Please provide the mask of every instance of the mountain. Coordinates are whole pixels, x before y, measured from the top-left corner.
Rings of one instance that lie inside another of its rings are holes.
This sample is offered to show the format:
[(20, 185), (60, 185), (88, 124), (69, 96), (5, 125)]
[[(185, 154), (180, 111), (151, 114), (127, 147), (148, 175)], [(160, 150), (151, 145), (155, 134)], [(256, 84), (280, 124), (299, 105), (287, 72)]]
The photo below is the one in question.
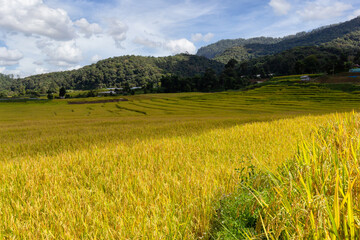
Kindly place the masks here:
[(272, 44), (280, 42), (283, 39), (279, 38), (263, 37), (257, 37), (259, 38), (243, 39), (241, 38), (232, 40), (228, 39), (219, 41), (213, 44), (209, 45), (205, 47), (201, 47), (198, 51), (196, 55), (201, 56), (203, 56), (211, 59), (227, 50), (231, 48), (236, 47), (244, 46), (250, 44)]
[[(339, 38), (342, 38), (346, 35), (360, 30), (360, 16), (354, 19), (343, 23), (322, 27), (309, 32), (301, 32), (295, 35), (287, 36), (283, 38), (259, 38), (257, 42), (252, 39), (244, 40), (245, 39), (227, 40), (223, 40), (205, 47), (200, 48), (197, 54), (199, 56), (204, 56), (221, 62), (226, 64), (232, 57), (240, 61), (268, 55), (272, 55), (299, 46), (319, 46), (333, 41)], [(259, 40), (263, 39), (263, 41)]]
[(272, 55), (257, 58), (240, 63), (237, 70), (240, 76), (252, 76), (260, 74), (264, 76), (269, 74), (280, 75), (287, 75), (319, 73), (336, 73), (346, 71), (350, 68), (352, 64), (349, 60), (350, 57), (357, 63), (360, 59), (360, 55), (352, 55), (352, 49), (346, 50), (333, 47), (319, 46), (305, 46), (303, 47), (297, 47)]
[(189, 77), (204, 73), (207, 69), (211, 68), (217, 73), (221, 72), (224, 66), (223, 64), (200, 56), (183, 54), (166, 57), (158, 57), (126, 56), (109, 58), (77, 70), (51, 73), (31, 76), (26, 78), (17, 80), (13, 79), (9, 85), (9, 82), (0, 85), (3, 89), (15, 91), (36, 90), (44, 93), (50, 89), (55, 90), (62, 86), (68, 89), (93, 89), (107, 87), (119, 87), (127, 83), (131, 86), (143, 86), (150, 82), (154, 83), (160, 81), (161, 77), (167, 74), (172, 74)]
[(352, 52), (354, 54), (358, 54), (356, 53), (360, 51), (360, 29), (359, 31), (355, 31), (345, 35), (343, 37), (335, 39), (330, 42), (329, 42), (322, 44), (324, 46), (337, 48)]

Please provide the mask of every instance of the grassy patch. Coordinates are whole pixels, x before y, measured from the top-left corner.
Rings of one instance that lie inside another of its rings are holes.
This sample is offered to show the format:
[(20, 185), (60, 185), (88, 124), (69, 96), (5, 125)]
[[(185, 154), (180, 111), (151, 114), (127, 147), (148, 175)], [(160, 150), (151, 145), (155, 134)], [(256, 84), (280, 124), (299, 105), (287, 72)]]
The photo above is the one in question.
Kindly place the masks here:
[[(349, 115), (338, 116), (324, 127), (319, 127), (312, 134), (312, 140), (303, 140), (298, 147), (298, 151), (291, 160), (287, 161), (276, 170), (266, 169), (253, 174), (249, 177), (240, 181), (240, 188), (233, 194), (223, 199), (220, 206), (214, 226), (214, 232), (211, 236), (215, 239), (313, 239), (358, 239), (360, 235), (360, 224), (359, 220), (360, 206), (359, 186), (360, 176), (359, 165), (360, 143), (359, 126), (360, 122), (358, 114), (347, 114)], [(239, 174), (242, 178), (247, 175)]]

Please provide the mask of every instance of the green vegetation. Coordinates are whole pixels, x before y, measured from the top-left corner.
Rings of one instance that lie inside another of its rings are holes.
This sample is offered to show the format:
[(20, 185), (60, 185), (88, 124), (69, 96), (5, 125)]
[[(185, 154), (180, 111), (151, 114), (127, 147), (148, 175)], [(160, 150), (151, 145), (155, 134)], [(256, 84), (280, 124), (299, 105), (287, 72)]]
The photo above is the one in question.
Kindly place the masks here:
[(325, 47), (321, 46), (322, 47), (298, 47), (270, 56), (261, 57), (240, 63), (238, 70), (240, 75), (253, 76), (260, 74), (266, 76), (271, 73), (277, 75), (289, 75), (309, 73), (328, 73), (330, 74), (348, 71), (352, 64), (350, 61), (348, 64), (348, 58), (351, 56), (349, 52), (345, 52), (341, 49)]
[[(243, 39), (241, 38), (232, 40), (228, 39), (226, 40), (222, 40), (213, 44), (203, 47), (200, 48), (197, 53), (198, 56), (203, 56), (211, 59), (219, 55), (224, 52), (228, 49), (235, 47), (241, 47), (250, 44), (256, 44), (254, 43), (263, 44), (272, 44), (280, 42), (283, 39), (279, 38), (263, 37), (257, 37), (259, 38)], [(225, 63), (231, 59), (228, 59), (228, 60), (223, 63)]]
[(211, 59), (214, 59), (225, 64), (231, 59), (233, 58), (239, 61), (252, 59), (263, 56), (273, 55), (296, 47), (311, 46), (319, 46), (324, 45), (330, 47), (335, 47), (339, 49), (346, 48), (349, 50), (349, 48), (358, 50), (359, 48), (357, 39), (359, 34), (360, 18), (355, 18), (353, 20), (339, 24), (324, 27), (308, 32), (301, 32), (297, 34), (278, 39), (264, 38), (258, 38), (246, 40), (245, 39), (229, 40), (223, 40), (205, 47), (199, 49), (197, 55), (201, 56), (205, 56)]
[[(0, 99), (8, 97), (11, 93), (11, 82), (14, 81), (14, 77), (9, 75), (1, 74), (0, 72)], [(24, 93), (25, 89), (19, 89), (19, 92), (23, 91)]]
[(161, 82), (161, 87), (159, 90), (163, 92), (186, 92), (199, 91), (203, 92), (216, 91), (220, 91), (232, 89), (241, 89), (250, 84), (250, 83), (247, 79), (240, 76), (236, 70), (237, 64), (237, 60), (231, 60), (225, 65), (224, 69), (219, 76), (218, 76), (214, 70), (209, 69), (201, 76), (196, 76), (191, 78), (187, 78), (181, 77), (174, 75), (166, 76), (162, 77)]
[(216, 239), (257, 239), (261, 238), (280, 239), (358, 239), (360, 235), (359, 208), (360, 196), (358, 190), (360, 173), (358, 160), (360, 147), (359, 143), (360, 137), (358, 132), (359, 124), (359, 115), (352, 113), (331, 118), (328, 124), (313, 131), (311, 140), (305, 139), (299, 144), (297, 154), (276, 169), (266, 168), (259, 171), (252, 167), (247, 166), (240, 169), (239, 176), (241, 181), (240, 188), (233, 194), (223, 199), (218, 214), (217, 220), (214, 224), (216, 231), (213, 236)]
[(156, 87), (162, 76), (169, 74), (173, 74), (187, 77), (191, 77), (197, 74), (203, 74), (209, 67), (218, 73), (223, 69), (223, 64), (201, 57), (184, 54), (180, 54), (175, 56), (154, 58), (152, 57), (130, 56), (116, 57), (103, 60), (89, 66), (86, 66), (78, 70), (51, 73), (32, 76), (22, 79), (7, 79), (4, 83), (0, 85), (0, 89), (16, 92), (36, 91), (42, 94), (48, 93), (49, 91), (53, 93), (58, 92), (59, 88), (64, 87), (68, 89), (84, 90), (99, 89), (107, 87), (124, 87), (126, 83), (131, 87), (142, 87), (151, 84)]

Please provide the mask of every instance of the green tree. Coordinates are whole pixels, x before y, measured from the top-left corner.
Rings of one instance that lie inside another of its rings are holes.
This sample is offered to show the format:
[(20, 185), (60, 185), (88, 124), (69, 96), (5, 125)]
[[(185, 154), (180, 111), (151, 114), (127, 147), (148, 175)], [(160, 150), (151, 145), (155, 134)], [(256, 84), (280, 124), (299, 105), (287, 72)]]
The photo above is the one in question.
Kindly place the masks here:
[(303, 62), (304, 62), (305, 70), (306, 72), (311, 73), (316, 73), (318, 70), (319, 62), (317, 57), (315, 56), (317, 55), (311, 55), (307, 57), (306, 57)]
[(63, 98), (63, 96), (64, 98), (66, 94), (66, 90), (64, 86), (60, 88), (59, 93), (59, 97)]
[(221, 75), (220, 78), (220, 85), (225, 89), (234, 89), (238, 78), (238, 73), (237, 75), (236, 67), (238, 63), (235, 59), (231, 59), (225, 66), (224, 70)]

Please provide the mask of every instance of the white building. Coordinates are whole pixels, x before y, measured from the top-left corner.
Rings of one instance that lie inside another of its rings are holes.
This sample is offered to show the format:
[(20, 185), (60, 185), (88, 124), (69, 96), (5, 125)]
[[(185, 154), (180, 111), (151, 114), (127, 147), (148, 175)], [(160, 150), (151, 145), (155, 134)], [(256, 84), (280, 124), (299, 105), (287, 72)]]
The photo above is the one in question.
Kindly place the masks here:
[(303, 75), (305, 76), (301, 76), (300, 79), (303, 81), (310, 81), (310, 77), (307, 75)]

